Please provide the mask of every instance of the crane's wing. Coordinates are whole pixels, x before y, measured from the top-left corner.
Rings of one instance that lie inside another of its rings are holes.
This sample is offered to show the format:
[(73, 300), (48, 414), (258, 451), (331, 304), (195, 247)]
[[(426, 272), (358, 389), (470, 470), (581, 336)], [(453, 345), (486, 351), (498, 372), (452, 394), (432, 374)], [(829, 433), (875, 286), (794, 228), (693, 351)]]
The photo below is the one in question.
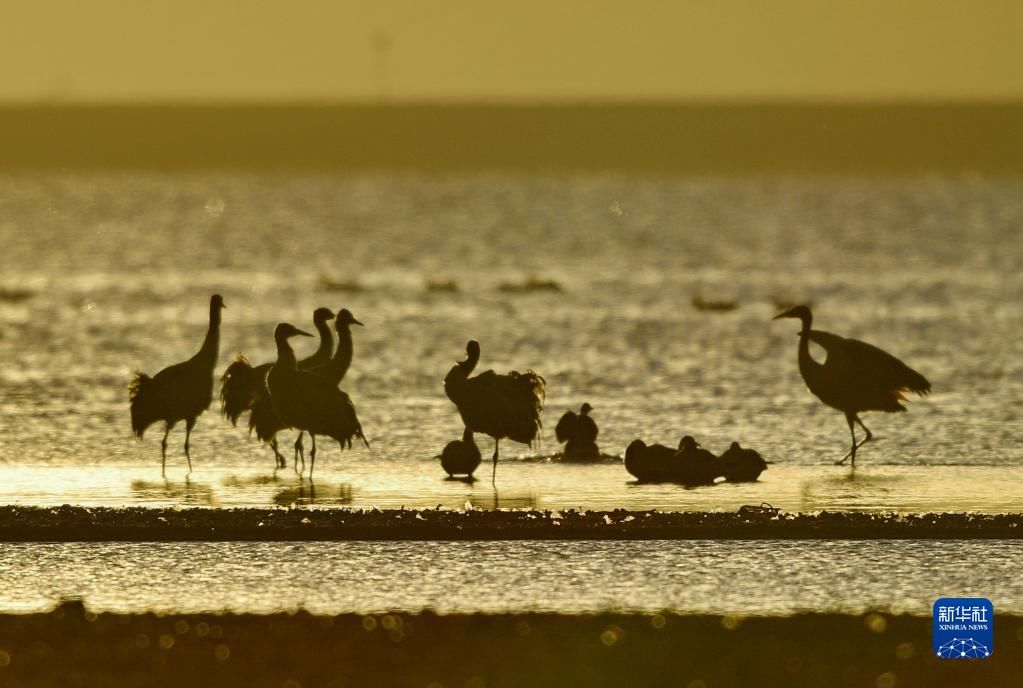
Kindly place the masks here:
[(824, 366), (841, 372), (847, 377), (860, 383), (871, 382), (883, 391), (898, 393), (910, 391), (922, 396), (930, 392), (931, 384), (925, 377), (895, 357), (879, 348), (860, 340), (844, 338), (824, 331), (810, 331), (808, 338), (826, 350), (829, 356)]
[(243, 354), (239, 353), (235, 361), (230, 364), (221, 378), (222, 382), (221, 393), (222, 415), (236, 426), (239, 417), (245, 410), (250, 410), (265, 386), (266, 375), (273, 363), (268, 363), (253, 367)]
[(902, 391), (907, 390), (922, 396), (927, 395), (931, 390), (931, 384), (924, 376), (914, 370), (892, 355), (870, 344), (854, 339), (849, 339), (847, 350), (850, 357), (860, 365), (873, 371), (879, 381), (883, 381), (887, 388)]
[(559, 443), (563, 443), (569, 440), (574, 433), (578, 423), (578, 415), (571, 411), (567, 411), (562, 416), (555, 427), (555, 432), (556, 438)]
[(306, 403), (304, 411), (307, 421), (306, 429), (313, 433), (327, 435), (350, 448), (352, 438), (362, 439), (369, 448), (369, 444), (365, 437), (354, 406), (348, 394), (326, 379), (305, 371), (299, 371), (298, 381), (301, 386)]
[(499, 375), (489, 370), (468, 380), (475, 413), (480, 416), (484, 426), (490, 428), (482, 431), (498, 430), (498, 434), (528, 445), (536, 438), (542, 426), (541, 417), (545, 396), (545, 380), (531, 369), (523, 373), (512, 371), (505, 375)]

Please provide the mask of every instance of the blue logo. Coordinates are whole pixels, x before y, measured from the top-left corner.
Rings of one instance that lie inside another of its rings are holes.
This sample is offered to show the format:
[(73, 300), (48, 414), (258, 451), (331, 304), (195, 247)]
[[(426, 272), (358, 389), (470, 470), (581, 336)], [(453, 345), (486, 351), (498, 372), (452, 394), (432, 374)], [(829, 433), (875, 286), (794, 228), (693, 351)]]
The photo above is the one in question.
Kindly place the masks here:
[(981, 658), (989, 657), (993, 652), (993, 639), (994, 611), (992, 602), (985, 598), (940, 598), (933, 604), (933, 650), (938, 657), (944, 659)]

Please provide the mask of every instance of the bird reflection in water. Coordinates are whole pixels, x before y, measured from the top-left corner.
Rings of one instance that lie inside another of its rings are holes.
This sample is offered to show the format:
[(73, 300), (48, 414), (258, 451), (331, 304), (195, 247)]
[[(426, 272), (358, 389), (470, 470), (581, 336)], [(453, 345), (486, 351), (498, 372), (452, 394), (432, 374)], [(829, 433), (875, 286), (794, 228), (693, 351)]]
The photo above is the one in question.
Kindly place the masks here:
[(510, 493), (500, 494), (496, 488), (490, 493), (473, 493), (467, 497), (467, 501), (471, 503), (474, 508), (495, 509), (529, 509), (534, 510), (538, 508), (539, 501), (535, 493), (520, 494)]
[(300, 481), (276, 492), (273, 496), (273, 502), (279, 506), (306, 505), (319, 505), (340, 506), (351, 505), (353, 501), (353, 489), (351, 483), (317, 483)]
[(213, 489), (209, 484), (196, 482), (186, 478), (183, 482), (173, 482), (167, 479), (160, 481), (132, 480), (131, 485), (131, 491), (134, 498), (140, 501), (155, 502), (163, 502), (170, 501), (190, 505), (217, 506), (218, 502)]

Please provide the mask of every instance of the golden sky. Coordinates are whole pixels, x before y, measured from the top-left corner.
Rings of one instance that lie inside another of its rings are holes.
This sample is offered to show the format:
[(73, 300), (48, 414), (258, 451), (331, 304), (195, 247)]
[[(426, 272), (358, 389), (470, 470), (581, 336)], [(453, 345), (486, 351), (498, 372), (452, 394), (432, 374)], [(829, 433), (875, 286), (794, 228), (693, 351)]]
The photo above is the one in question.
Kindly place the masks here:
[(688, 100), (1023, 100), (1023, 0), (537, 0), (362, 0), (11, 0), (5, 4), (0, 32), (0, 101), (376, 100), (492, 101), (677, 99)]

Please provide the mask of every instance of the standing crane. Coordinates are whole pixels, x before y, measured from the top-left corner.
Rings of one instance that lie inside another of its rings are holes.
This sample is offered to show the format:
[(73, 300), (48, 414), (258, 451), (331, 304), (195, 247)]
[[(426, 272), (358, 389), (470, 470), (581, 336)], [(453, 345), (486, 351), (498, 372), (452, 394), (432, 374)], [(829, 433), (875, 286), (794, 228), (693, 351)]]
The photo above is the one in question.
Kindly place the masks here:
[(505, 438), (528, 445), (537, 439), (542, 426), (541, 417), (545, 395), (545, 379), (532, 370), (521, 373), (514, 371), (501, 375), (489, 370), (469, 378), (480, 358), (480, 344), (472, 339), (466, 346), (466, 360), (455, 365), (444, 378), (445, 393), (457, 407), (466, 429), (489, 435), (495, 440), (492, 481), (496, 486), (496, 469), (500, 439)]
[(129, 391), (132, 431), (139, 439), (143, 438), (145, 430), (152, 424), (158, 421), (165, 422), (165, 433), (161, 442), (162, 456), (162, 474), (165, 476), (167, 439), (170, 431), (177, 422), (184, 420), (186, 424), (186, 434), (184, 448), (190, 474), (192, 470), (189, 447), (190, 434), (198, 417), (210, 406), (214, 382), (214, 372), (219, 352), (219, 334), (222, 310), (225, 306), (221, 295), (215, 294), (211, 297), (208, 330), (200, 350), (189, 360), (165, 368), (152, 377), (138, 370), (129, 386)]
[(287, 323), (281, 323), (275, 329), (274, 337), (278, 353), (278, 357), (266, 378), (274, 410), (285, 426), (309, 433), (312, 441), (310, 470), (309, 477), (312, 478), (316, 454), (316, 435), (326, 435), (338, 442), (343, 450), (346, 445), (351, 448), (353, 438), (361, 439), (368, 446), (354, 406), (348, 395), (329, 380), (306, 371), (299, 370), (293, 349), (288, 341), (293, 336), (313, 336)]
[[(330, 381), (336, 386), (341, 382), (350, 367), (353, 357), (353, 340), (350, 326), (354, 324), (362, 326), (364, 324), (356, 319), (348, 309), (340, 309), (335, 320), (335, 327), (338, 337), (338, 347), (333, 356), (326, 362), (317, 366), (302, 365), (310, 359), (298, 362), (298, 367)], [(254, 430), (259, 440), (270, 444), (278, 460), (278, 467), (283, 467), (286, 463), (278, 450), (276, 434), (287, 427), (274, 411), (273, 404), (268, 387), (264, 384), (261, 388), (257, 400), (253, 403), (249, 421), (250, 435)], [(298, 470), (298, 462), (301, 457), (304, 471), (303, 432), (300, 431), (295, 444), (295, 469)]]
[[(860, 413), (867, 411), (902, 412), (908, 410), (899, 402), (906, 401), (905, 393), (912, 392), (924, 397), (931, 391), (931, 384), (925, 377), (883, 350), (858, 340), (845, 338), (828, 332), (811, 329), (813, 316), (808, 306), (800, 305), (780, 314), (774, 318), (798, 318), (803, 325), (799, 333), (798, 358), (799, 370), (810, 391), (826, 404), (845, 413), (852, 438), (851, 450), (836, 464), (840, 465), (850, 458), (854, 467), (857, 449), (873, 438), (872, 434), (859, 417)], [(809, 345), (810, 340), (827, 351), (827, 360), (822, 364), (817, 362), (810, 356)], [(866, 434), (863, 439), (857, 442), (855, 427), (857, 423)]]
[[(231, 363), (223, 374), (221, 392), (222, 415), (234, 425), (245, 411), (252, 411), (258, 400), (266, 394), (266, 376), (273, 364), (273, 361), (253, 367), (243, 353), (239, 353), (235, 361)], [(336, 316), (329, 308), (321, 307), (314, 311), (313, 320), (320, 337), (319, 347), (312, 355), (298, 362), (299, 369), (315, 368), (329, 362), (334, 348), (333, 336), (330, 329), (330, 321)], [(285, 465), (286, 461), (279, 451), (275, 439), (271, 444), (278, 467)], [(264, 420), (268, 411), (272, 411), (267, 401), (266, 405), (259, 411)], [(250, 433), (255, 424), (254, 414), (250, 413)], [(296, 454), (301, 450), (301, 442), (296, 442)]]

